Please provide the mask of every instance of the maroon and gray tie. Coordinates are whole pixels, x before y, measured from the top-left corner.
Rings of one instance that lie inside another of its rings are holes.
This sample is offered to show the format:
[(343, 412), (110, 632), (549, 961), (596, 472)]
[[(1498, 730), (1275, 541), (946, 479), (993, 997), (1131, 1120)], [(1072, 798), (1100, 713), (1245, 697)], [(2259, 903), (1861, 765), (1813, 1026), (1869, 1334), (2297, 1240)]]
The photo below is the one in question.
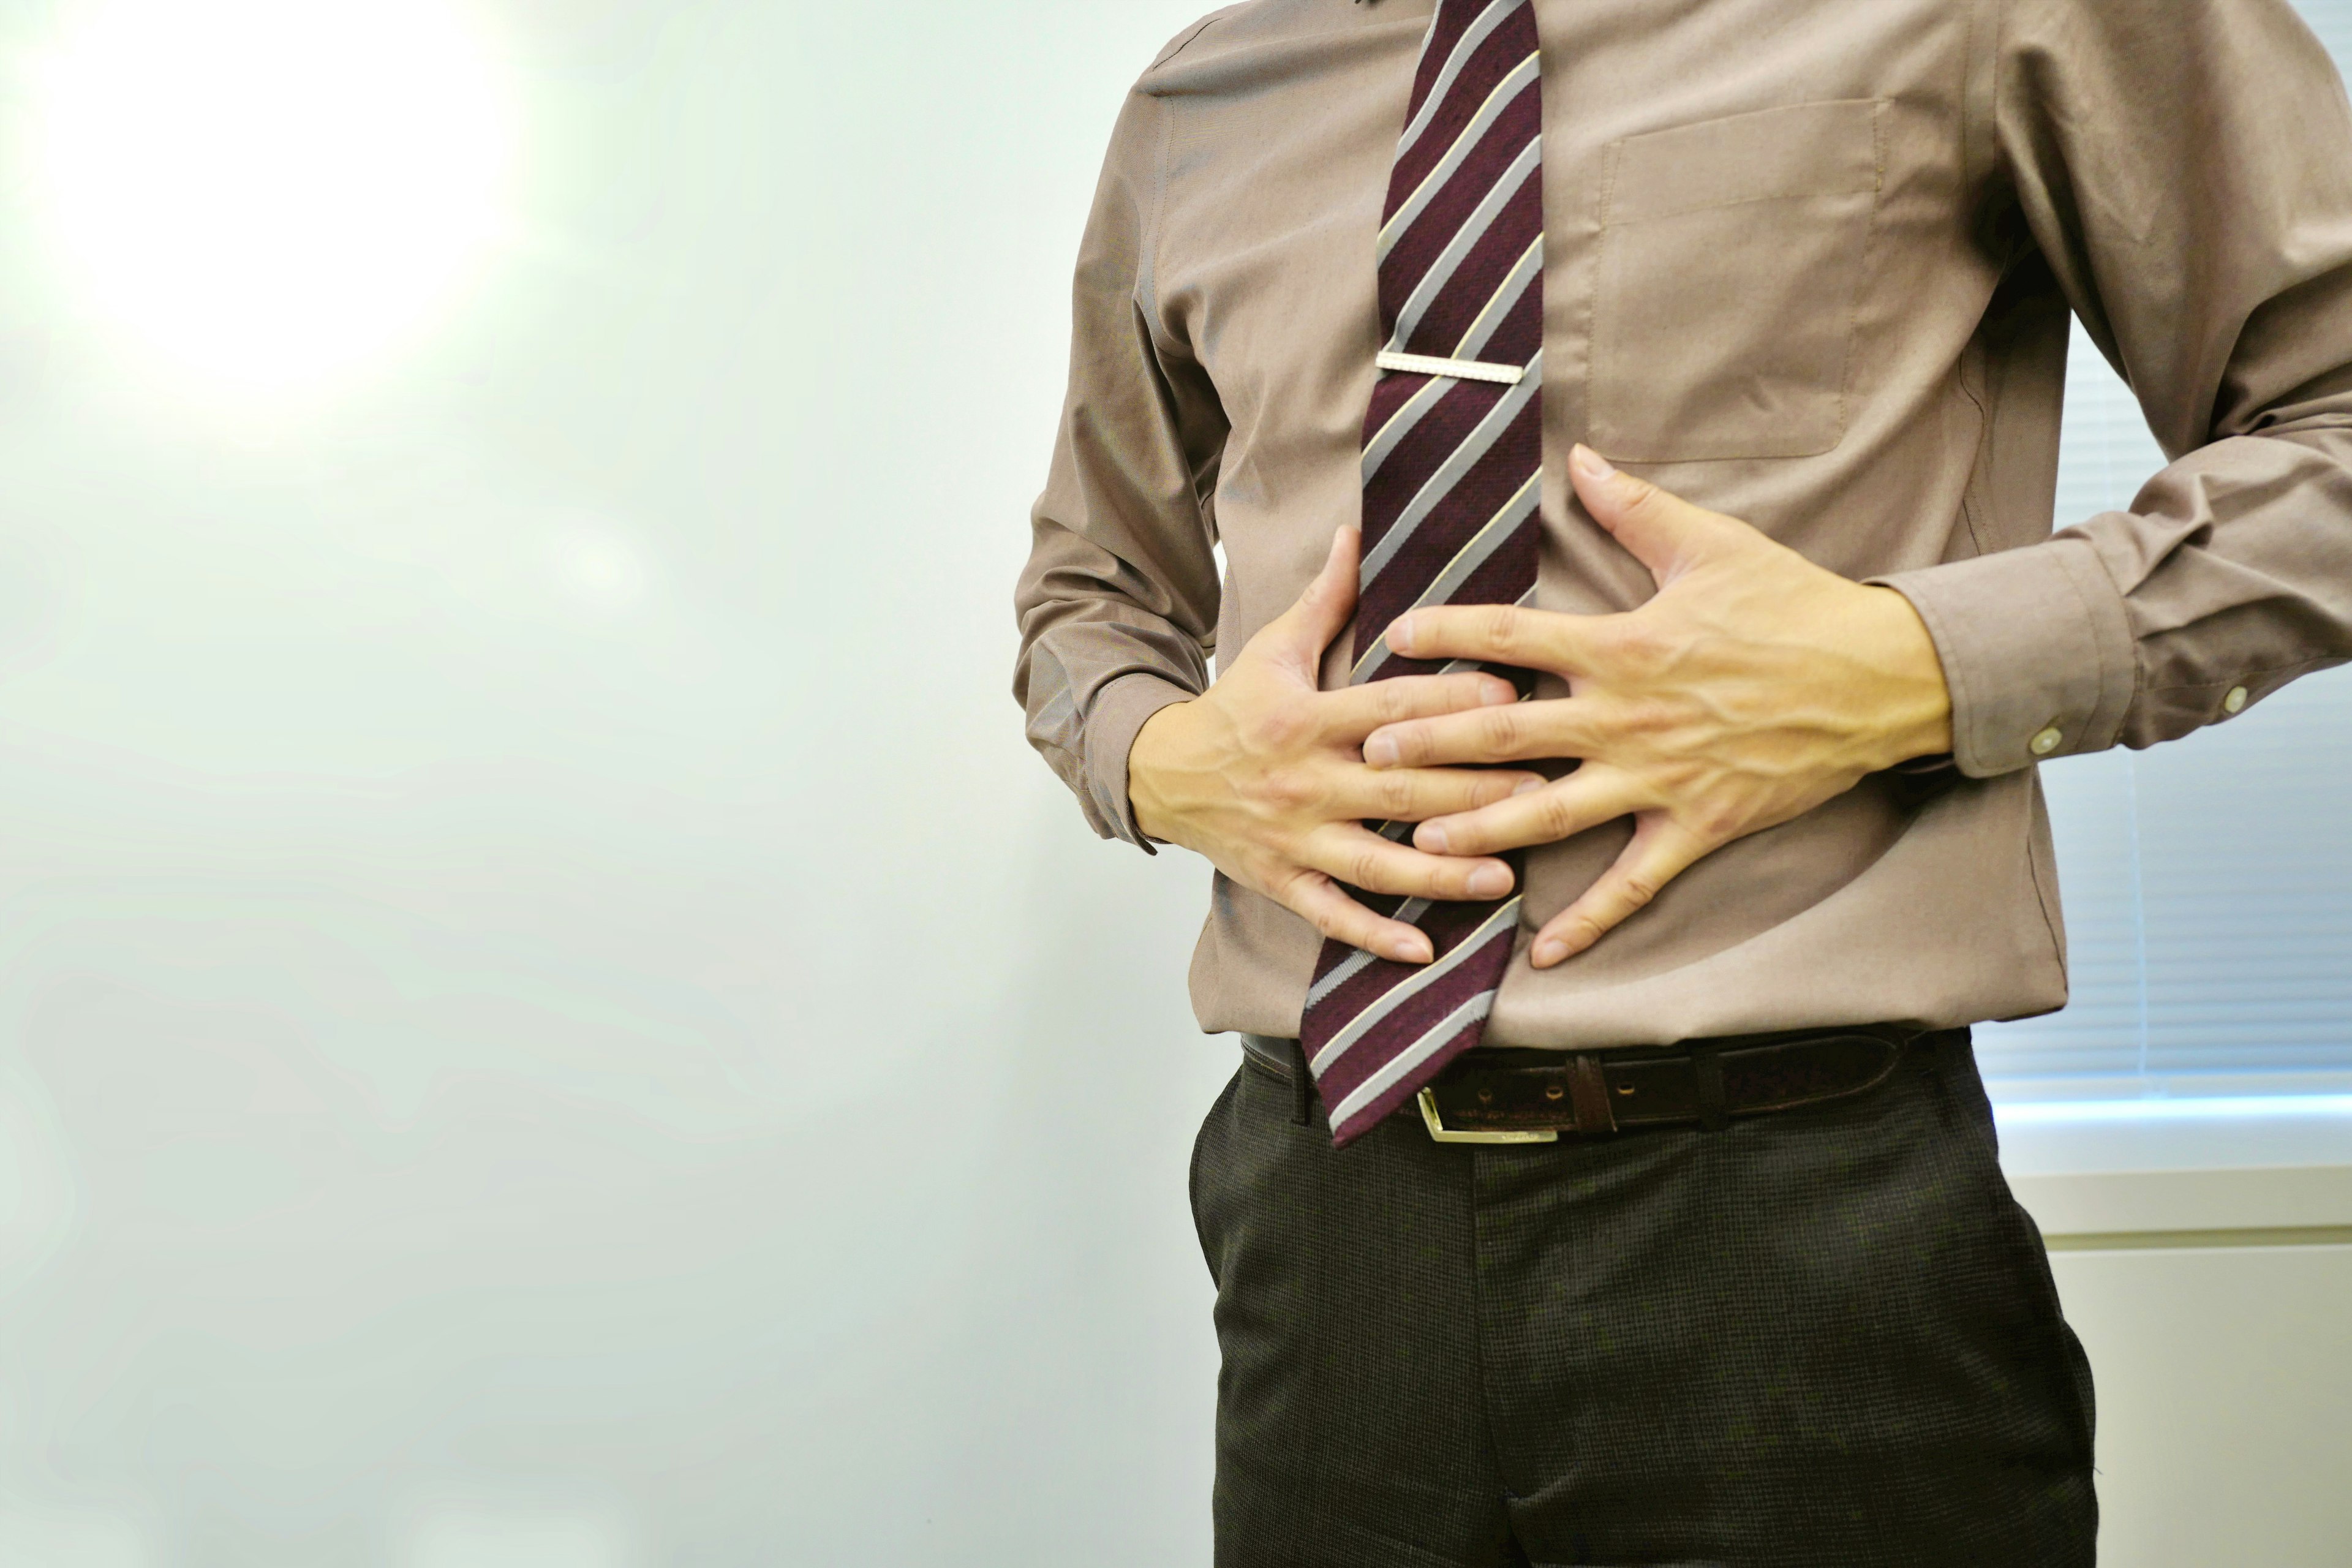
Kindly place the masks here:
[[(1361, 585), (1352, 682), (1475, 666), (1433, 664), (1391, 654), (1381, 635), (1394, 617), (1415, 605), (1532, 602), (1538, 563), (1543, 272), (1539, 54), (1532, 0), (1440, 0), (1417, 67), (1378, 237), (1379, 307), (1386, 342), (1364, 430)], [(1432, 939), (1435, 961), (1421, 966), (1396, 963), (1335, 942), (1326, 942), (1306, 1002), (1301, 1042), (1339, 1145), (1350, 1142), (1419, 1092), (1452, 1058), (1478, 1042), (1517, 934), (1519, 903), (1402, 900), (1359, 893), (1377, 911), (1415, 924)], [(1381, 830), (1402, 839), (1411, 825), (1391, 825)]]

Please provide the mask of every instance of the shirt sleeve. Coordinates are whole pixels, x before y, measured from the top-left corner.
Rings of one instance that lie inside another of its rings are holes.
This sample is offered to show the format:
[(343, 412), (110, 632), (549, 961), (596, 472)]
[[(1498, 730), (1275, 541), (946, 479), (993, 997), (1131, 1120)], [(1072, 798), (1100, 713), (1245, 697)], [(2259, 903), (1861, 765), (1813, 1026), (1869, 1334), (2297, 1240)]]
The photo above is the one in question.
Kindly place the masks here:
[(2000, 774), (2048, 756), (2156, 743), (2226, 717), (2302, 673), (2352, 658), (2352, 116), (2333, 63), (2284, 0), (2008, 0), (1998, 57), (1993, 135), (2023, 227), (2090, 337), (2129, 384), (2168, 458), (2127, 510), (2096, 515), (2038, 544), (1882, 579), (1912, 600), (1934, 637), (1952, 691), (1956, 760), (1972, 776)]
[(1128, 754), (1137, 732), (1155, 711), (1205, 690), (1220, 596), (1212, 497), (1227, 426), (1203, 370), (1160, 326), (1152, 270), (1168, 108), (1142, 92), (1130, 95), (1114, 134), (1077, 259), (1068, 388), (1047, 483), (1032, 513), (1033, 548), (1015, 591), (1021, 639), (1013, 691), (1025, 709), (1027, 737), (1073, 791), (1095, 831), (1150, 848), (1136, 825), (1127, 792)]

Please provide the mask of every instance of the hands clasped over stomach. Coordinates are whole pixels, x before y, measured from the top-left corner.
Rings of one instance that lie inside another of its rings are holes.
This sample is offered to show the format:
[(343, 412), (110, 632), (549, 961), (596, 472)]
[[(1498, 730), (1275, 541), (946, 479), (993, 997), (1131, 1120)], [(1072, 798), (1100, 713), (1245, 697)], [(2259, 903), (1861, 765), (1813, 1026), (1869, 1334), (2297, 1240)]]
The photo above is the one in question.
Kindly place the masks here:
[[(1632, 613), (1577, 616), (1501, 605), (1440, 606), (1409, 612), (1388, 629), (1391, 647), (1417, 659), (1468, 658), (1555, 673), (1568, 683), (1567, 699), (1517, 702), (1508, 682), (1484, 673), (1402, 678), (1327, 693), (1315, 690), (1319, 656), (1353, 610), (1358, 542), (1343, 529), (1323, 570), (1293, 608), (1258, 634), (1202, 698), (1161, 710), (1138, 735), (1130, 758), (1130, 794), (1145, 833), (1200, 851), (1227, 875), (1307, 917), (1322, 933), (1402, 962), (1427, 962), (1432, 949), (1421, 931), (1363, 908), (1336, 884), (1422, 898), (1486, 900), (1507, 894), (1513, 878), (1498, 852), (1558, 840), (1630, 815), (1635, 832), (1618, 861), (1538, 932), (1530, 961), (1545, 968), (1587, 949), (1713, 848), (1801, 816), (1888, 765), (1949, 749), (1949, 699), (1931, 637), (1906, 598), (1824, 571), (1742, 521), (1681, 500), (1577, 447), (1570, 476), (1588, 511), (1654, 574), (1660, 591)], [(1487, 764), (1575, 758), (1581, 765), (1557, 781)], [(1371, 833), (1365, 820), (1419, 823), (1410, 848)]]
[(1326, 692), (1317, 689), (1323, 649), (1344, 629), (1354, 608), (1358, 576), (1358, 532), (1343, 529), (1318, 576), (1286, 612), (1258, 632), (1202, 697), (1160, 710), (1139, 731), (1129, 756), (1129, 792), (1139, 826), (1151, 837), (1195, 849), (1236, 881), (1279, 901), (1332, 937), (1402, 963), (1426, 963), (1433, 956), (1429, 937), (1410, 923), (1381, 917), (1345, 893), (1339, 882), (1381, 894), (1458, 900), (1500, 898), (1514, 887), (1512, 869), (1500, 858), (1434, 853), (1394, 842), (1366, 827), (1365, 822), (1415, 822), (1476, 810), (1543, 785), (1542, 775), (1515, 770), (1367, 765), (1360, 749), (1367, 736), (1387, 725), (1511, 704), (1517, 695), (1506, 679), (1480, 673), (1406, 677)]

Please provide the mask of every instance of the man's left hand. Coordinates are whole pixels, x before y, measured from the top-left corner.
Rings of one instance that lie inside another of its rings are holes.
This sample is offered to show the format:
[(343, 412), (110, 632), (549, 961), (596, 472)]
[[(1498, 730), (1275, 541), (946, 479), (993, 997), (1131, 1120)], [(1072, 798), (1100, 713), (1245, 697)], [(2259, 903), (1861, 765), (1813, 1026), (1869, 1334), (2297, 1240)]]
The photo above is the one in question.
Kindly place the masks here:
[(1630, 814), (1634, 836), (1614, 865), (1538, 932), (1529, 957), (1541, 969), (1580, 952), (1653, 900), (1668, 881), (1722, 844), (1795, 818), (1885, 767), (1950, 749), (1950, 700), (1934, 643), (1908, 601), (1894, 590), (1862, 585), (1819, 567), (1739, 520), (1702, 509), (1611, 466), (1580, 445), (1569, 466), (1572, 483), (1591, 515), (1654, 574), (1659, 592), (1633, 612), (1579, 616), (1504, 605), (1444, 606), (1412, 611), (1391, 625), (1387, 641), (1397, 653), (1419, 659), (1472, 658), (1559, 675), (1570, 695), (1390, 724), (1367, 737), (1362, 754), (1376, 768), (1579, 758), (1582, 765), (1538, 791), (1420, 824), (1414, 842), (1428, 853), (1471, 857), (1561, 839)]

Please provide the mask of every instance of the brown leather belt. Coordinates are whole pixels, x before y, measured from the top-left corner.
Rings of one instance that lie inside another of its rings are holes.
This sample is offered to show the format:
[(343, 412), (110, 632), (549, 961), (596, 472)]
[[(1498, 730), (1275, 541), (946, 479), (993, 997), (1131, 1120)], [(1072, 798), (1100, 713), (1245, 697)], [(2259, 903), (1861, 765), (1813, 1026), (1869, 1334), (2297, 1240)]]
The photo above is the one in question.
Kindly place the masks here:
[[(1553, 1142), (1564, 1133), (1583, 1137), (1675, 1127), (1721, 1128), (1732, 1120), (1847, 1099), (1869, 1092), (1892, 1076), (1906, 1047), (1968, 1041), (1967, 1029), (1923, 1032), (1884, 1024), (1690, 1040), (1668, 1046), (1582, 1052), (1480, 1047), (1465, 1053), (1399, 1115), (1418, 1115), (1436, 1141), (1479, 1143)], [(1244, 1041), (1249, 1058), (1281, 1077), (1294, 1088), (1294, 1121), (1312, 1121), (1312, 1097), (1296, 1041), (1245, 1035)]]

